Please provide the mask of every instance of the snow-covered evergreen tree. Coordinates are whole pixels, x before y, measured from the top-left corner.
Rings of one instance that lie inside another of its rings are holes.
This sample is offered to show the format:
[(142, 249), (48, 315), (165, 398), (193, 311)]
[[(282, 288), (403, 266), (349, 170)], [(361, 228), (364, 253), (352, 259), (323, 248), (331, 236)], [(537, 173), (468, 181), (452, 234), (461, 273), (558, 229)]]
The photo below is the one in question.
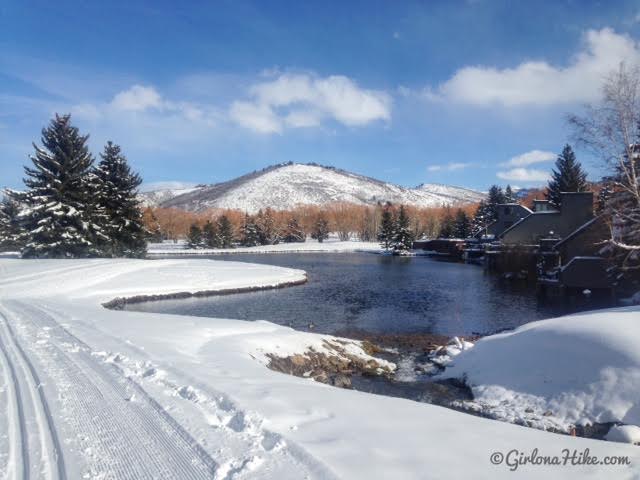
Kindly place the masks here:
[(100, 155), (101, 159), (93, 171), (95, 190), (95, 215), (101, 222), (101, 232), (106, 239), (98, 244), (102, 247), (104, 255), (114, 257), (144, 257), (146, 253), (147, 232), (143, 223), (143, 217), (138, 198), (138, 188), (142, 182), (141, 177), (132, 171), (119, 146), (109, 141)]
[(507, 185), (504, 192), (504, 203), (515, 203), (516, 199), (516, 197), (510, 185)]
[(486, 234), (487, 228), (493, 221), (492, 217), (492, 213), (490, 208), (483, 199), (479, 204), (474, 214), (471, 226), (471, 230), (473, 235), (479, 237)]
[(468, 216), (464, 210), (458, 209), (456, 213), (455, 221), (454, 234), (455, 238), (465, 239), (471, 236), (471, 222)]
[(34, 167), (25, 167), (25, 183), (27, 190), (23, 192), (10, 191), (10, 196), (24, 207), (20, 215), (20, 221), (23, 231), (20, 241), (24, 243), (22, 257), (54, 258), (75, 257), (84, 257), (101, 254), (95, 242), (95, 236), (100, 227), (94, 223), (90, 208), (86, 207), (92, 203), (88, 187), (90, 170), (94, 161), (86, 145), (88, 137), (80, 134), (77, 128), (71, 125), (70, 115), (57, 115), (42, 132), (42, 147), (34, 145), (36, 155), (30, 156)]
[(193, 223), (190, 228), (187, 237), (187, 242), (190, 248), (198, 248), (202, 247), (202, 231), (198, 224)]
[(21, 244), (19, 240), (21, 235), (21, 229), (19, 219), (20, 210), (18, 204), (8, 197), (4, 197), (0, 203), (0, 251), (17, 251), (21, 249)]
[(240, 241), (243, 246), (247, 246), (249, 247), (256, 246), (260, 244), (260, 237), (257, 224), (255, 218), (247, 214), (246, 214), (242, 228)]
[(586, 179), (587, 174), (583, 170), (581, 164), (577, 161), (571, 146), (565, 145), (562, 152), (558, 157), (556, 161), (555, 168), (552, 173), (552, 178), (548, 184), (546, 196), (550, 203), (557, 207), (561, 206), (561, 192), (583, 192), (589, 189)]
[(382, 212), (381, 220), (377, 238), (382, 248), (387, 251), (392, 247), (393, 239), (395, 231), (395, 222), (393, 214), (389, 206), (387, 206)]
[(205, 224), (202, 229), (202, 243), (208, 248), (220, 248), (222, 243), (218, 234), (217, 229), (215, 224), (209, 220)]
[(317, 220), (313, 228), (311, 235), (311, 237), (321, 243), (328, 238), (329, 234), (329, 225), (327, 220), (322, 213)]
[(491, 223), (497, 219), (497, 214), (498, 210), (497, 206), (501, 204), (507, 203), (507, 199), (501, 187), (497, 185), (492, 185), (489, 190), (489, 191), (486, 203), (487, 213), (489, 223)]
[(393, 226), (392, 247), (394, 253), (401, 253), (410, 250), (412, 247), (414, 236), (410, 228), (410, 219), (407, 214), (405, 208), (401, 204), (397, 217), (394, 222)]
[(217, 221), (217, 234), (219, 238), (220, 248), (232, 248), (234, 243), (235, 237), (233, 230), (233, 227), (229, 219), (226, 215), (221, 215)]
[(291, 217), (288, 222), (283, 233), (283, 241), (286, 243), (305, 242), (306, 236), (296, 217)]

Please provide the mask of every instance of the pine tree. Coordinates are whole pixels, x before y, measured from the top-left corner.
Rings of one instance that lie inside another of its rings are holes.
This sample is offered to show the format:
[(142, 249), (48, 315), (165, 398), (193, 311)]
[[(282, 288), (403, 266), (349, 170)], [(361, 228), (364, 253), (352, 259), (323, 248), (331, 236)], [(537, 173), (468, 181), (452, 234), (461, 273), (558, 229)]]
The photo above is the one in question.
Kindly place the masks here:
[(461, 239), (465, 239), (471, 236), (471, 222), (468, 216), (464, 210), (458, 209), (456, 213), (455, 221), (454, 234), (455, 237)]
[(498, 215), (498, 205), (502, 204), (507, 203), (507, 199), (501, 187), (496, 185), (492, 185), (489, 190), (488, 197), (486, 202), (487, 214), (487, 219), (490, 224), (497, 219)]
[(242, 245), (250, 247), (255, 246), (260, 244), (260, 237), (257, 224), (255, 218), (247, 214), (246, 213), (245, 217), (241, 232), (241, 237), (240, 241)]
[(221, 215), (217, 222), (217, 231), (220, 243), (220, 248), (232, 248), (235, 237), (234, 236), (233, 227), (229, 219), (226, 215)]
[(378, 233), (378, 240), (382, 248), (386, 251), (390, 249), (392, 245), (395, 228), (395, 223), (391, 209), (387, 206), (382, 213), (381, 221)]
[(0, 251), (18, 251), (22, 247), (19, 240), (21, 235), (21, 231), (19, 217), (20, 210), (18, 204), (8, 197), (4, 197), (0, 203)]
[(202, 243), (208, 248), (221, 248), (221, 242), (215, 224), (208, 220), (205, 224), (202, 229)]
[(23, 180), (27, 188), (26, 192), (10, 192), (10, 196), (25, 207), (20, 216), (23, 230), (20, 241), (24, 241), (23, 257), (53, 258), (76, 257), (84, 257), (101, 254), (95, 242), (95, 238), (100, 228), (95, 223), (88, 205), (92, 204), (89, 190), (89, 175), (93, 160), (86, 144), (88, 136), (80, 135), (77, 128), (71, 125), (70, 115), (56, 116), (42, 132), (42, 147), (33, 144), (36, 154), (30, 157), (34, 167), (25, 167), (26, 178)]
[(395, 254), (410, 250), (412, 247), (414, 237), (410, 227), (410, 220), (405, 209), (401, 204), (399, 211), (397, 218), (396, 217), (393, 227), (392, 248)]
[(329, 225), (327, 220), (322, 213), (314, 225), (311, 237), (321, 243), (328, 238), (329, 234)]
[(507, 185), (507, 186), (504, 192), (504, 203), (515, 203), (516, 199), (515, 195), (510, 185)]
[(148, 233), (144, 228), (143, 217), (138, 198), (138, 188), (142, 182), (141, 177), (132, 171), (119, 146), (109, 141), (100, 155), (101, 159), (93, 171), (93, 178), (92, 182), (95, 186), (95, 213), (102, 223), (100, 232), (107, 238), (101, 244), (104, 254), (113, 257), (144, 257), (146, 253), (146, 241)]
[(583, 170), (581, 164), (577, 161), (574, 153), (570, 145), (566, 145), (556, 161), (555, 168), (552, 173), (552, 178), (548, 184), (546, 196), (550, 203), (557, 207), (561, 206), (561, 192), (583, 192), (589, 189), (586, 179), (586, 174)]
[(455, 221), (453, 216), (449, 207), (447, 207), (444, 215), (441, 222), (440, 230), (439, 234), (439, 238), (453, 238), (455, 234)]
[(188, 233), (187, 240), (189, 247), (194, 249), (202, 247), (202, 230), (196, 223), (192, 224)]
[(306, 238), (305, 233), (299, 224), (297, 218), (291, 217), (288, 222), (284, 232), (283, 239), (285, 243), (301, 242), (305, 242)]
[(487, 227), (492, 223), (492, 217), (490, 209), (483, 199), (479, 204), (474, 215), (471, 226), (471, 231), (473, 235), (478, 236), (486, 235), (487, 231)]

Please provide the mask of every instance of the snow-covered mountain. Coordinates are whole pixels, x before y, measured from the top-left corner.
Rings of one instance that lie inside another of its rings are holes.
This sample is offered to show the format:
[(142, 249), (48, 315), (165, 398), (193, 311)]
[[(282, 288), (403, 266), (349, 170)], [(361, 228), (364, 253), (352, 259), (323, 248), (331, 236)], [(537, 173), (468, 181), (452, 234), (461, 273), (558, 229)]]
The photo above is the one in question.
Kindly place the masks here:
[(140, 193), (141, 204), (145, 207), (151, 207), (158, 206), (172, 199), (181, 195), (193, 192), (203, 187), (192, 187), (194, 188), (174, 189), (166, 189), (154, 190)]
[(437, 184), (424, 184), (414, 188), (407, 188), (335, 168), (310, 164), (287, 163), (273, 166), (221, 183), (193, 188), (185, 192), (173, 191), (142, 193), (143, 201), (148, 205), (158, 205), (164, 207), (175, 207), (191, 211), (201, 211), (211, 208), (223, 208), (238, 209), (253, 213), (262, 208), (270, 207), (279, 210), (291, 209), (299, 205), (322, 205), (338, 202), (346, 202), (362, 205), (369, 205), (389, 201), (396, 204), (406, 204), (424, 207), (447, 205), (479, 201), (485, 196), (480, 192), (463, 188)]

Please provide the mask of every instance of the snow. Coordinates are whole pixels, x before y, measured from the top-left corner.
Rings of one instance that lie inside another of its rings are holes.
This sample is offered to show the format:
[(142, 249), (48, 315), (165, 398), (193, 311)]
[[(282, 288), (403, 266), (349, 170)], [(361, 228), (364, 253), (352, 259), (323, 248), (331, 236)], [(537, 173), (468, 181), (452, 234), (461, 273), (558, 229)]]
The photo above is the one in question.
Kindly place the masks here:
[(189, 248), (186, 242), (182, 241), (176, 242), (151, 243), (148, 247), (148, 255), (174, 255), (178, 254), (191, 255), (210, 255), (232, 253), (293, 253), (304, 252), (327, 253), (362, 252), (372, 252), (377, 253), (381, 251), (380, 243), (376, 242), (344, 241), (333, 239), (326, 240), (321, 243), (316, 240), (310, 239), (305, 242), (293, 243), (281, 243), (274, 245), (262, 245), (251, 247), (241, 247), (230, 249), (195, 249)]
[(618, 309), (589, 312), (531, 323), (510, 332), (488, 337), (478, 341), (474, 347), (460, 354), (446, 371), (445, 376), (463, 379), (472, 387), (475, 405), (485, 413), (506, 420), (533, 424), (540, 427), (551, 426), (569, 432), (574, 425), (613, 422), (640, 425), (640, 335), (640, 307), (627, 307)]
[(325, 205), (333, 203), (344, 202), (359, 205), (373, 205), (389, 201), (395, 204), (406, 204), (424, 207), (435, 207), (457, 203), (477, 202), (484, 198), (484, 194), (468, 189), (437, 184), (423, 185), (416, 188), (407, 188), (338, 169), (316, 165), (300, 164), (282, 164), (223, 183), (197, 189), (171, 198), (171, 192), (167, 192), (167, 198), (158, 196), (156, 204), (166, 202), (161, 206), (172, 206), (200, 212), (209, 208), (222, 208), (237, 209), (253, 213), (268, 207), (278, 210), (290, 210), (300, 205)]
[[(132, 296), (271, 285), (303, 278), (302, 271), (267, 266), (204, 260), (36, 260), (0, 259), (0, 462), (0, 477), (55, 478), (350, 478), (469, 478), (515, 478), (506, 465), (492, 465), (490, 454), (515, 449), (528, 454), (536, 447), (544, 455), (562, 455), (562, 449), (590, 450), (591, 455), (628, 455), (632, 466), (580, 466), (527, 465), (518, 468), (518, 478), (549, 478), (632, 478), (638, 475), (640, 450), (633, 446), (557, 435), (482, 418), (423, 403), (335, 388), (321, 383), (268, 370), (264, 365), (267, 352), (285, 355), (322, 347), (322, 340), (335, 341), (332, 337), (299, 332), (272, 323), (105, 310), (100, 304), (123, 294)], [(573, 328), (589, 323), (588, 314), (577, 324), (568, 316), (556, 322), (570, 340), (593, 347), (594, 358), (581, 359), (594, 368), (635, 368), (637, 327), (630, 328), (635, 310), (610, 312), (603, 329), (601, 321), (572, 337)], [(500, 372), (522, 362), (529, 350), (515, 351), (506, 359), (499, 340), (482, 340), (472, 348), (454, 341), (456, 367), (470, 364), (462, 359), (479, 351), (479, 360), (486, 359), (487, 344), (497, 343), (499, 353), (490, 369)], [(588, 375), (569, 380), (566, 375), (570, 367), (557, 364), (559, 383), (553, 391), (568, 391), (589, 380)], [(596, 347), (599, 336), (616, 348), (620, 355), (611, 358)], [(617, 334), (606, 334), (609, 325), (627, 329)], [(534, 383), (539, 379), (525, 370), (522, 375)], [(355, 341), (348, 348), (363, 356)], [(553, 356), (553, 349), (542, 344), (538, 347)]]
[(640, 444), (640, 427), (631, 425), (617, 425), (612, 427), (606, 436), (606, 440), (615, 442), (626, 443)]

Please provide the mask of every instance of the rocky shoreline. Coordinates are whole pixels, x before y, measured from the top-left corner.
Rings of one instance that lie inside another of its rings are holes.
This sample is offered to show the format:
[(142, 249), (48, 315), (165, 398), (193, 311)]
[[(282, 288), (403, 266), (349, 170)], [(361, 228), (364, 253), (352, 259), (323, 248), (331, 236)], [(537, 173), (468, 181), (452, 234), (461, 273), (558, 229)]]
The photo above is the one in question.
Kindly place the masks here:
[[(409, 399), (441, 406), (465, 413), (495, 420), (504, 421), (474, 402), (472, 390), (465, 382), (457, 379), (441, 379), (437, 377), (456, 354), (481, 337), (477, 336), (451, 338), (436, 334), (379, 334), (355, 330), (340, 332), (340, 336), (358, 341), (362, 350), (374, 358), (366, 359), (349, 353), (337, 343), (324, 342), (328, 351), (322, 352), (311, 350), (304, 353), (283, 357), (268, 354), (270, 369), (337, 387)], [(514, 423), (525, 427), (542, 429), (554, 433), (603, 440), (614, 423), (597, 423), (585, 426), (577, 425), (567, 430), (551, 427), (541, 427), (534, 422), (521, 421)], [(398, 380), (398, 365), (407, 358), (411, 358), (416, 377), (413, 381)], [(551, 417), (553, 412), (542, 412), (542, 417)], [(397, 368), (389, 368), (389, 361)]]

